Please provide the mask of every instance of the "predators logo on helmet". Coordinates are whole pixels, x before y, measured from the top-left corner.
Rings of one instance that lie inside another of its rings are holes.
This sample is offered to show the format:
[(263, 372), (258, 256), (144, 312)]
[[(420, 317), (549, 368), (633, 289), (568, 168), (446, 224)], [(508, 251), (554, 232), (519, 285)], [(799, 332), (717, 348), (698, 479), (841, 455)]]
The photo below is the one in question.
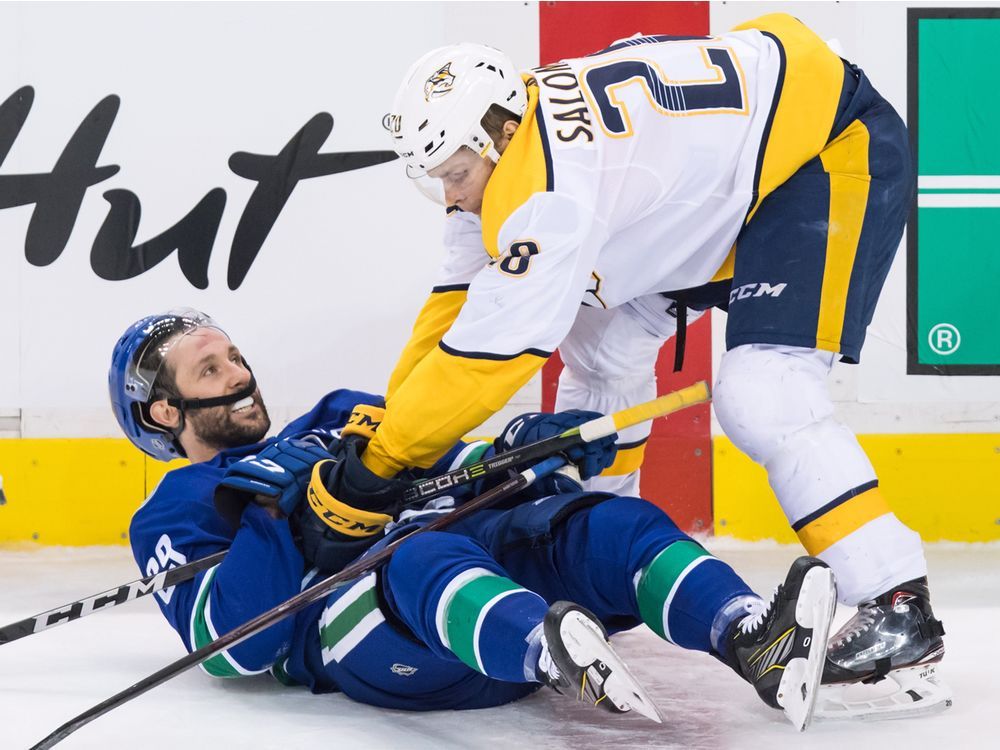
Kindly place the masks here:
[(482, 126), (482, 118), (495, 104), (519, 119), (527, 108), (527, 90), (513, 62), (499, 50), (482, 44), (462, 43), (432, 50), (410, 66), (396, 95), (389, 115), (382, 120), (392, 140), (394, 149), (404, 161), (409, 178), (420, 178), (440, 165), (459, 149), (464, 146), (496, 163), (500, 156), (490, 136)]
[(455, 81), (455, 77), (450, 71), (451, 62), (450, 61), (434, 73), (424, 84), (424, 96), (426, 101), (444, 96), (452, 90)]

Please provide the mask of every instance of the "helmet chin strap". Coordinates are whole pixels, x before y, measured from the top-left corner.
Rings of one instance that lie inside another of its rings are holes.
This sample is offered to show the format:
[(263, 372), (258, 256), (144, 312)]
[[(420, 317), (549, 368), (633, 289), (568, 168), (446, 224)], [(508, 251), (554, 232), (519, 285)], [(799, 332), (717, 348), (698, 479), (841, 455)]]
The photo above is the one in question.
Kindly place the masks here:
[(167, 399), (167, 403), (183, 412), (191, 410), (209, 408), (233, 404), (252, 395), (257, 390), (257, 383), (251, 371), (251, 377), (247, 385), (239, 391), (230, 395), (201, 399), (194, 399), (172, 398)]
[(251, 371), (251, 377), (246, 387), (235, 393), (225, 396), (203, 399), (193, 399), (171, 398), (167, 399), (168, 404), (175, 407), (179, 410), (179, 421), (176, 427), (166, 430), (172, 437), (174, 446), (180, 456), (186, 458), (187, 454), (180, 441), (180, 436), (185, 426), (185, 416), (187, 411), (228, 405), (239, 401), (250, 396), (256, 391), (257, 385), (255, 378)]
[(148, 405), (145, 405), (144, 418), (161, 429), (172, 437), (172, 444), (180, 456), (186, 458), (187, 454), (180, 441), (180, 436), (185, 427), (185, 411), (229, 405), (253, 395), (257, 388), (257, 383), (255, 377), (246, 360), (242, 359), (243, 366), (250, 372), (250, 378), (248, 384), (238, 392), (228, 395), (213, 398), (197, 399), (189, 399), (174, 397), (166, 399), (167, 403), (179, 410), (179, 422), (175, 427), (169, 428), (154, 422), (148, 412)]

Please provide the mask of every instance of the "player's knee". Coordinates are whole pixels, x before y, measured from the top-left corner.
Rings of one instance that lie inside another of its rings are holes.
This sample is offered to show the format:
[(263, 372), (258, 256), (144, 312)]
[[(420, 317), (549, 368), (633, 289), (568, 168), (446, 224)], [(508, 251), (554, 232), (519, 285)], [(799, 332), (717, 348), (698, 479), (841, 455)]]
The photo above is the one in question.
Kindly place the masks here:
[[(413, 585), (414, 577), (421, 571), (428, 573), (433, 571), (440, 573), (440, 567), (447, 567), (447, 561), (463, 559), (474, 544), (470, 539), (459, 535), (442, 532), (428, 531), (413, 536), (403, 541), (394, 553), (386, 567), (386, 573), (390, 587), (401, 583), (408, 586)], [(429, 565), (429, 561), (436, 561), (436, 566)]]
[(388, 607), (415, 633), (433, 639), (435, 596), (449, 581), (470, 567), (482, 565), (483, 550), (471, 539), (455, 534), (431, 531), (414, 535), (401, 543), (385, 567), (382, 579), (383, 591)]
[(834, 410), (827, 390), (826, 377), (832, 358), (830, 353), (794, 347), (744, 345), (726, 352), (721, 361), (718, 379), (713, 395), (714, 408), (720, 424), (727, 435), (737, 446), (757, 462), (766, 464), (790, 436), (807, 427), (830, 418)]
[(619, 540), (621, 544), (627, 544), (653, 533), (663, 538), (685, 537), (667, 513), (649, 501), (636, 497), (618, 497), (599, 504), (592, 509), (590, 523), (591, 529), (597, 529), (603, 537)]
[(621, 571), (625, 575), (602, 575), (594, 578), (594, 584), (609, 600), (614, 601), (622, 594), (619, 588), (624, 580), (634, 582), (634, 576), (663, 550), (677, 542), (690, 539), (665, 512), (648, 501), (633, 497), (622, 497), (606, 501), (591, 509), (587, 545), (588, 552), (611, 568)]

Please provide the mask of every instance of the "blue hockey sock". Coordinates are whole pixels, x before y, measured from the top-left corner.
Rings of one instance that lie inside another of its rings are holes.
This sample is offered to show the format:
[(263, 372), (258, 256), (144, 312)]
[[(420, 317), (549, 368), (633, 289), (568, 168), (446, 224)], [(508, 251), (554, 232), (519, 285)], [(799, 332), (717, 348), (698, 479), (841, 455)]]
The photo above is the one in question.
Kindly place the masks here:
[(692, 540), (681, 540), (670, 544), (655, 556), (652, 561), (637, 573), (634, 581), (640, 614), (644, 622), (661, 637), (682, 647), (707, 652), (713, 650), (712, 628), (720, 612), (735, 599), (748, 596), (759, 599), (729, 565), (714, 557)]
[(533, 641), (531, 637), (549, 608), (543, 598), (508, 579), (481, 568), (472, 568), (454, 577), (446, 586), (437, 604), (436, 623), (438, 635), (443, 644), (468, 666), (490, 677), (511, 682), (533, 681), (526, 666), (526, 658)]

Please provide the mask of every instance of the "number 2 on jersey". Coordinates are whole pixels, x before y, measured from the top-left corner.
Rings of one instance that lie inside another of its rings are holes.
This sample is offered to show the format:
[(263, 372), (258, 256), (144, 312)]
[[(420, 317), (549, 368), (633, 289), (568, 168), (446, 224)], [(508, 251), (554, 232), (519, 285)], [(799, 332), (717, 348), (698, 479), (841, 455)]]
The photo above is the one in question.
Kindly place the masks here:
[(606, 134), (613, 138), (630, 137), (634, 132), (627, 103), (619, 97), (622, 90), (631, 86), (639, 86), (650, 104), (658, 113), (669, 116), (686, 116), (708, 114), (748, 114), (745, 80), (741, 67), (733, 51), (727, 47), (702, 46), (690, 47), (692, 54), (697, 48), (708, 71), (707, 77), (689, 80), (672, 80), (660, 67), (656, 61), (646, 58), (619, 59), (596, 64), (581, 71), (580, 78), (582, 87)]

